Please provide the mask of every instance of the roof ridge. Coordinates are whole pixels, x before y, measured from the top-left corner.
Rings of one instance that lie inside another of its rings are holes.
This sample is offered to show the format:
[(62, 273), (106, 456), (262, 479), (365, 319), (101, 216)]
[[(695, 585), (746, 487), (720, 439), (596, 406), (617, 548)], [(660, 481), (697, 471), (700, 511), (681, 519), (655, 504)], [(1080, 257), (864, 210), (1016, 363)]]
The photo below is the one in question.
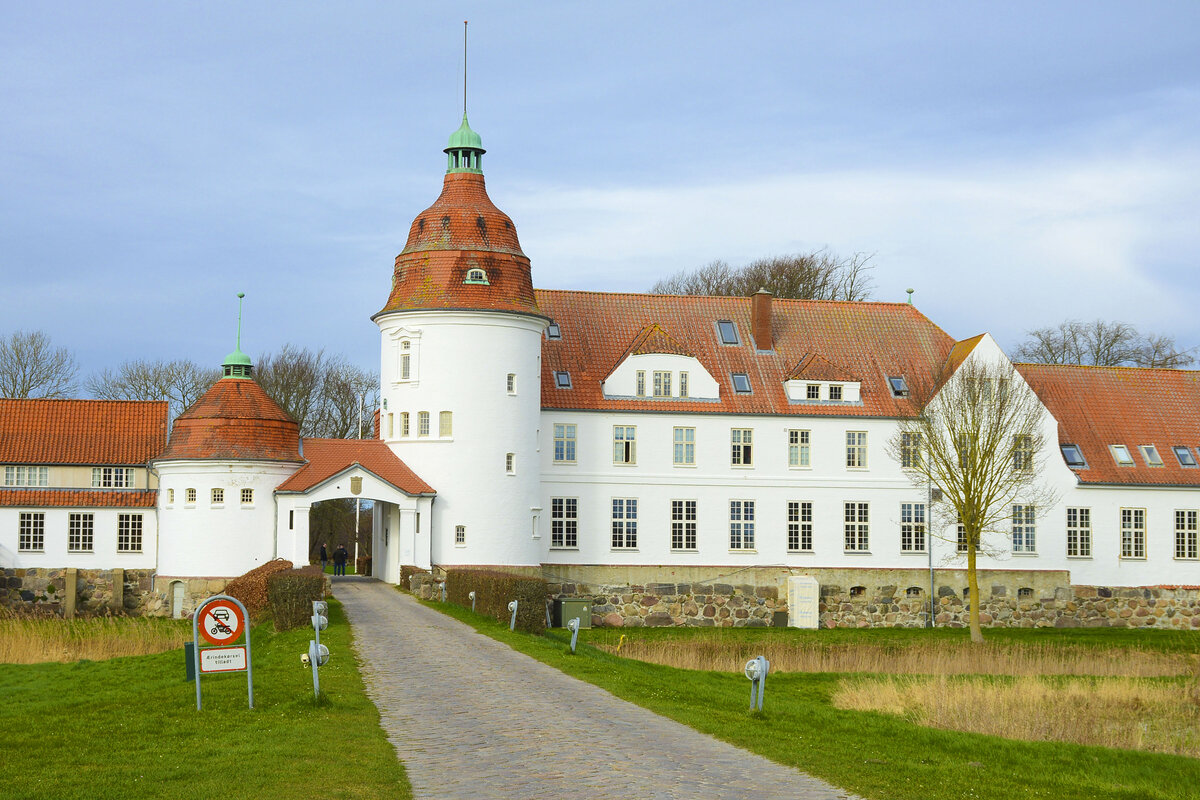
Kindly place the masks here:
[[(548, 293), (586, 295), (597, 295), (613, 297), (646, 297), (667, 298), (672, 297), (702, 299), (733, 300), (750, 301), (754, 295), (733, 295), (687, 294), (645, 292), (588, 290), (584, 289), (547, 289), (535, 288), (535, 292)], [(845, 300), (794, 298), (783, 298), (773, 295), (773, 302), (784, 303), (803, 303), (864, 306), (892, 306), (904, 308), (913, 308), (916, 313), (923, 313), (905, 301), (865, 300)]]
[(1146, 367), (1131, 365), (1113, 365), (1061, 364), (1030, 362), (1013, 362), (1013, 367), (1056, 368), (1069, 368), (1089, 370), (1121, 370), (1147, 372), (1162, 372), (1174, 374), (1187, 374), (1200, 375), (1200, 370), (1194, 369), (1186, 369), (1167, 367)]
[(167, 405), (169, 401), (161, 400), (112, 399), (96, 398), (0, 398), (0, 402), (23, 402), (56, 403), (79, 402), (85, 403), (132, 404), (160, 404)]

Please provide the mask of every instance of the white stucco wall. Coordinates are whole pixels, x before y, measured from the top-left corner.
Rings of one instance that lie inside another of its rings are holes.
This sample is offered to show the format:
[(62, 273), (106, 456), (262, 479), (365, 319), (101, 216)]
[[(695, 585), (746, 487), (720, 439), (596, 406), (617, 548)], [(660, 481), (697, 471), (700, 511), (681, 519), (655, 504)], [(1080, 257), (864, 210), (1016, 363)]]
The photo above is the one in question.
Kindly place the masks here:
[(653, 372), (658, 371), (671, 372), (671, 397), (678, 399), (680, 395), (680, 372), (688, 372), (688, 398), (719, 400), (719, 384), (696, 357), (654, 353), (632, 355), (623, 360), (603, 382), (602, 391), (606, 397), (636, 397), (636, 376), (638, 371), (645, 372), (645, 397), (653, 398)]
[[(85, 569), (149, 569), (155, 567), (158, 541), (158, 516), (155, 508), (16, 508), (0, 507), (0, 566), (19, 568), (39, 568), (56, 569), (70, 567)], [(44, 513), (44, 550), (40, 552), (23, 552), (19, 550), (19, 521), (21, 513)], [(72, 513), (93, 514), (93, 548), (91, 552), (69, 552), (68, 547), (68, 516)], [(140, 515), (142, 520), (142, 547), (140, 552), (118, 552), (118, 517), (122, 514)]]

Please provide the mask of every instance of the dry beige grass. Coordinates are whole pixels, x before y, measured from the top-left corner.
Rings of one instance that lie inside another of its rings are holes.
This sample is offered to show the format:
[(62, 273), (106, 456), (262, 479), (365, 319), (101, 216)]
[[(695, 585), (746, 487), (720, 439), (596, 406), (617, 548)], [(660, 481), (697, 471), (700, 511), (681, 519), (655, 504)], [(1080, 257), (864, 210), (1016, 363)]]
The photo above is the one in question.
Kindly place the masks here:
[(971, 644), (965, 643), (934, 642), (900, 647), (862, 644), (743, 644), (717, 640), (643, 641), (634, 639), (621, 645), (622, 656), (679, 668), (703, 670), (740, 671), (747, 660), (763, 653), (770, 661), (772, 672), (817, 672), (946, 675), (966, 674), (1019, 676), (1062, 675), (1157, 677), (1186, 674), (1192, 669), (1187, 655), (1126, 649), (1099, 650), (1094, 648), (1002, 643)]
[(945, 676), (890, 676), (878, 678), (853, 678), (844, 680), (832, 699), (838, 708), (899, 714), (919, 725), (1034, 741), (1059, 741), (1200, 757), (1200, 706), (1190, 697), (1191, 683), (1151, 681), (1124, 678), (1082, 679), (1022, 677), (1011, 680), (949, 678)]
[(186, 626), (156, 619), (111, 617), (67, 620), (56, 618), (22, 617), (0, 617), (0, 663), (72, 662), (83, 659), (102, 660), (116, 657), (151, 654), (181, 648), (191, 635)]

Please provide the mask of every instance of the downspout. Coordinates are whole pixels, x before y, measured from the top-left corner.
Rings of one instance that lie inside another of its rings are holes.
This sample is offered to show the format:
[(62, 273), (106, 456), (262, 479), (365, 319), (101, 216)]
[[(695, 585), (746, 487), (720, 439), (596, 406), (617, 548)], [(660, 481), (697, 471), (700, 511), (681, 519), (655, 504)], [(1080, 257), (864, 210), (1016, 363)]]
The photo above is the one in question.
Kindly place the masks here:
[(934, 607), (935, 597), (933, 557), (933, 538), (931, 533), (933, 518), (933, 503), (932, 478), (929, 472), (929, 452), (931, 444), (927, 442), (927, 459), (926, 464), (927, 486), (927, 545), (929, 576), (929, 610), (927, 618), (926, 627), (932, 629), (934, 625)]

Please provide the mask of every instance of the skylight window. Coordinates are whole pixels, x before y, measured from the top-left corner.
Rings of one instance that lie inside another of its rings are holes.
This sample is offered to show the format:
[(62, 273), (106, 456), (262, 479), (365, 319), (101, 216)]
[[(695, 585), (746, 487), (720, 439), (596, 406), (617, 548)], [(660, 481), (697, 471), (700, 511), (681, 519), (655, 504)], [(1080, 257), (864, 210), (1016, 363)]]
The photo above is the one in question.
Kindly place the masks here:
[(470, 284), (482, 284), (486, 285), (489, 283), (485, 271), (480, 268), (473, 268), (468, 271), (464, 282)]
[(904, 397), (908, 396), (909, 392), (904, 376), (887, 377), (894, 397)]
[(719, 336), (721, 343), (725, 345), (735, 345), (740, 344), (740, 341), (735, 323), (729, 320), (718, 320), (717, 324)]
[(749, 379), (748, 374), (744, 373), (732, 373), (731, 376), (735, 393), (743, 394), (747, 394), (751, 393), (751, 385)]
[(556, 387), (560, 389), (572, 389), (572, 384), (570, 373), (567, 371), (556, 371), (554, 374)]
[(1086, 462), (1079, 447), (1073, 444), (1065, 444), (1060, 447), (1068, 468), (1082, 468), (1086, 467)]
[(551, 321), (548, 326), (546, 333), (547, 339), (552, 340), (561, 340), (561, 330), (558, 323)]
[(1139, 449), (1147, 465), (1153, 467), (1159, 467), (1164, 466), (1162, 459), (1154, 445), (1140, 445)]
[(1174, 446), (1173, 450), (1181, 466), (1194, 468), (1198, 466), (1196, 459), (1187, 446)]
[(1134, 466), (1134, 461), (1127, 446), (1119, 444), (1110, 445), (1110, 450), (1118, 465), (1131, 467)]

